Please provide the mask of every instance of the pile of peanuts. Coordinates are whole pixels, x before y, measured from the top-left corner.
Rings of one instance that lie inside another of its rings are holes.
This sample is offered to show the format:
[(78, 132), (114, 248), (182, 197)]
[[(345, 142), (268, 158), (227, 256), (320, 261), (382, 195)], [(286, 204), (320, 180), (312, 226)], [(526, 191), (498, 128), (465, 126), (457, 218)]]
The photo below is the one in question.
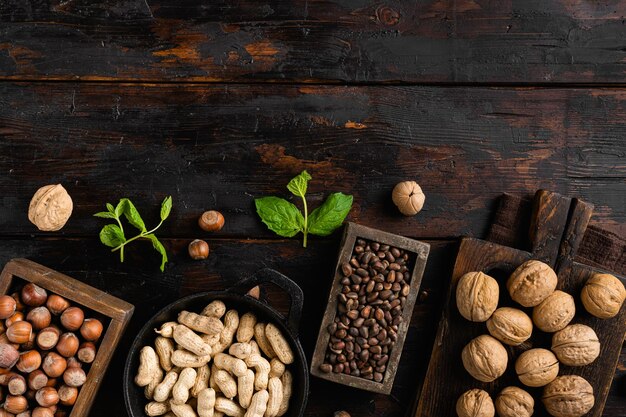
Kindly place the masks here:
[(78, 396), (80, 387), (87, 381), (87, 375), (82, 366), (88, 366), (94, 361), (96, 354), (96, 344), (102, 334), (103, 326), (99, 320), (92, 318), (85, 319), (85, 312), (77, 306), (72, 306), (68, 300), (56, 294), (48, 294), (46, 290), (32, 283), (28, 283), (12, 295), (0, 295), (0, 384), (2, 388), (2, 395), (7, 391), (0, 413), (0, 417), (63, 417), (68, 415)]
[(224, 303), (218, 300), (208, 304), (200, 314), (181, 310), (176, 321), (164, 323), (157, 331), (154, 347), (144, 346), (140, 352), (140, 365), (134, 382), (144, 389), (146, 398), (151, 401), (144, 407), (147, 416), (188, 417), (279, 417), (287, 412), (292, 390), (292, 373), (285, 367), (294, 362), (294, 354), (280, 330), (272, 323), (257, 322), (257, 317), (249, 311), (240, 317), (238, 311), (233, 309), (227, 311)]

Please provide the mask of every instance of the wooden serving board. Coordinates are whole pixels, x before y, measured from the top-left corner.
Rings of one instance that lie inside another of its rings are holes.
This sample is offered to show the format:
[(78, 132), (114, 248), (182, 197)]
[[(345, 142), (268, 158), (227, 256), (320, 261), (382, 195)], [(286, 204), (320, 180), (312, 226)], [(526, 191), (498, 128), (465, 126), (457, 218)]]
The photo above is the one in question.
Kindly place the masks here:
[[(511, 272), (526, 260), (537, 259), (547, 263), (556, 270), (559, 280), (557, 288), (573, 295), (576, 301), (576, 314), (572, 322), (586, 324), (595, 330), (601, 342), (601, 355), (590, 365), (583, 367), (568, 367), (561, 364), (559, 375), (575, 374), (586, 378), (594, 388), (595, 404), (588, 417), (601, 417), (604, 406), (615, 371), (626, 329), (626, 308), (622, 308), (619, 314), (612, 319), (602, 320), (593, 317), (585, 310), (580, 301), (580, 291), (589, 277), (595, 272), (609, 272), (574, 262), (574, 257), (592, 213), (593, 206), (580, 200), (567, 198), (552, 192), (541, 190), (536, 193), (530, 230), (531, 251), (527, 252), (473, 238), (464, 238), (461, 243), (427, 373), (415, 412), (415, 417), (427, 417), (456, 416), (455, 406), (460, 394), (472, 388), (485, 389), (494, 399), (503, 388), (513, 385), (527, 390), (535, 400), (535, 416), (549, 416), (541, 401), (542, 388), (526, 388), (518, 379), (514, 370), (514, 363), (519, 354), (528, 349), (538, 347), (550, 349), (552, 334), (542, 332), (535, 327), (531, 339), (517, 347), (505, 346), (509, 354), (509, 361), (506, 373), (492, 383), (484, 383), (474, 379), (465, 371), (461, 359), (461, 352), (464, 346), (475, 337), (488, 333), (485, 323), (472, 323), (463, 318), (457, 310), (455, 295), (457, 281), (464, 274), (471, 271), (482, 271), (496, 278), (500, 285), (500, 298), (499, 307), (508, 306), (519, 308), (531, 315), (532, 309), (522, 307), (511, 300), (506, 289), (505, 282)], [(625, 277), (618, 277), (625, 283)]]

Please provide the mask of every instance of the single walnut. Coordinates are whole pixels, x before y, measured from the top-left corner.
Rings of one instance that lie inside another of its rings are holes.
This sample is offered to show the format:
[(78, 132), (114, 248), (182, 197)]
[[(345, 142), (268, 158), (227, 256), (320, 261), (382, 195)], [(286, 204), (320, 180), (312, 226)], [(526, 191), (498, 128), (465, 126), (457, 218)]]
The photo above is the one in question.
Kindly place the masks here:
[(456, 404), (456, 410), (458, 417), (494, 417), (495, 413), (493, 401), (486, 391), (478, 389), (471, 389), (460, 396)]
[(529, 417), (533, 415), (534, 411), (534, 399), (529, 393), (522, 389), (514, 386), (510, 386), (503, 389), (496, 399), (495, 406), (499, 417)]
[(538, 305), (534, 307), (532, 316), (535, 324), (541, 331), (552, 333), (565, 328), (573, 318), (575, 314), (575, 302), (572, 296), (562, 291), (557, 290), (551, 294), (543, 301)]
[(392, 200), (402, 214), (406, 216), (412, 216), (421, 211), (425, 201), (425, 196), (420, 186), (414, 181), (404, 181), (397, 184), (392, 191)]
[(462, 361), (465, 368), (475, 379), (484, 382), (491, 382), (498, 378), (505, 372), (508, 361), (507, 351), (501, 343), (490, 335), (481, 335), (469, 342), (464, 348), (462, 352)]
[(458, 309), (462, 316), (468, 320), (476, 322), (484, 322), (489, 318), (497, 307), (499, 296), (499, 287), (497, 281), (493, 278), (481, 272), (470, 272), (463, 275), (458, 282), (456, 292), (456, 300)]
[(533, 326), (530, 317), (522, 311), (518, 309), (507, 307), (501, 307), (496, 310), (489, 319), (486, 324), (490, 334), (505, 344), (515, 346), (520, 344), (527, 340), (531, 335)]
[(533, 307), (539, 304), (555, 290), (557, 283), (557, 276), (550, 266), (542, 262), (535, 260), (531, 260), (524, 263), (514, 271), (507, 281), (507, 288), (513, 300), (525, 307)]
[(41, 188), (34, 194), (29, 206), (28, 219), (42, 231), (58, 231), (65, 225), (72, 213), (73, 207), (72, 199), (62, 185), (59, 184), (55, 185), (48, 185)]
[(611, 318), (617, 315), (626, 297), (626, 290), (622, 282), (616, 277), (610, 274), (594, 274), (586, 283), (581, 293), (581, 300), (586, 310), (593, 315), (602, 319)]
[(552, 381), (557, 377), (559, 369), (559, 363), (555, 355), (550, 350), (539, 348), (524, 351), (518, 358), (515, 364), (515, 370), (521, 382), (530, 387), (540, 387), (545, 385)]
[(587, 413), (593, 408), (595, 401), (592, 386), (584, 378), (575, 375), (559, 376), (544, 388), (542, 399), (547, 411), (554, 417), (581, 417)]
[(600, 342), (595, 332), (591, 327), (581, 324), (574, 324), (568, 326), (554, 334), (552, 341), (552, 350), (563, 364), (570, 366), (583, 366), (591, 363), (600, 355)]

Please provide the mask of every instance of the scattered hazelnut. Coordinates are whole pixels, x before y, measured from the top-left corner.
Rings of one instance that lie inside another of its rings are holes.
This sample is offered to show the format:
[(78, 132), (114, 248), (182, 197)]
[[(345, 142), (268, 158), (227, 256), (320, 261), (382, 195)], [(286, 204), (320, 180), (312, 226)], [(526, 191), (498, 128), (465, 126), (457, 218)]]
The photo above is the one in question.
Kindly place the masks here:
[(56, 185), (48, 185), (41, 188), (34, 194), (29, 206), (28, 217), (30, 221), (42, 231), (59, 231), (66, 223), (72, 213), (73, 207), (73, 203), (71, 198), (65, 189), (60, 183)]
[(620, 310), (623, 303), (626, 298), (626, 290), (622, 282), (616, 277), (610, 274), (594, 274), (586, 283), (581, 293), (581, 300), (586, 310), (591, 314), (599, 318), (604, 319), (615, 317)]
[(195, 260), (202, 260), (207, 258), (209, 254), (209, 247), (208, 243), (202, 240), (196, 239), (189, 244), (188, 251), (191, 258)]
[(61, 335), (56, 345), (56, 349), (59, 354), (67, 358), (74, 356), (77, 352), (79, 347), (79, 338), (73, 333), (69, 332)]
[(47, 300), (47, 294), (46, 290), (33, 283), (27, 283), (22, 289), (21, 294), (21, 298), (24, 304), (31, 307), (35, 307), (42, 306)]
[(495, 413), (494, 405), (492, 399), (486, 391), (478, 389), (471, 389), (460, 396), (456, 404), (456, 412), (459, 417), (494, 417)]
[(46, 356), (43, 361), (42, 367), (45, 373), (51, 378), (56, 378), (60, 376), (65, 372), (67, 365), (65, 358), (54, 352), (49, 352)]
[(562, 291), (557, 290), (550, 295), (538, 305), (534, 307), (532, 315), (534, 323), (542, 331), (551, 333), (563, 329), (573, 318), (575, 314), (575, 302), (572, 296)]
[(36, 350), (30, 350), (20, 354), (20, 357), (16, 365), (17, 369), (21, 372), (29, 374), (28, 373), (32, 372), (40, 367), (42, 362), (41, 354)]
[(7, 330), (6, 333), (9, 340), (14, 343), (20, 344), (29, 342), (32, 334), (32, 326), (29, 322), (23, 321), (18, 321), (10, 326)]
[(412, 216), (421, 211), (425, 201), (425, 196), (420, 186), (414, 181), (404, 181), (397, 184), (394, 188), (392, 194), (392, 200), (402, 214), (406, 216)]
[(44, 328), (49, 326), (51, 322), (51, 314), (49, 310), (45, 306), (41, 306), (33, 309), (26, 315), (26, 320), (31, 323), (34, 330), (41, 330)]
[(48, 298), (46, 305), (51, 313), (55, 315), (59, 315), (65, 310), (70, 307), (69, 301), (62, 297), (56, 294), (51, 294)]
[(496, 410), (499, 417), (531, 417), (534, 412), (534, 399), (529, 393), (522, 389), (514, 386), (510, 386), (503, 389), (496, 398), (495, 405)]
[(84, 321), (84, 312), (80, 308), (76, 307), (69, 307), (62, 313), (60, 319), (61, 323), (67, 330), (71, 331), (75, 331), (79, 330), (82, 325)]
[(500, 342), (491, 336), (487, 335), (481, 335), (469, 342), (464, 348), (462, 352), (462, 361), (465, 368), (471, 376), (480, 381), (485, 382), (491, 382), (498, 378), (505, 372), (508, 361), (507, 351)]
[(463, 275), (458, 282), (456, 292), (456, 300), (458, 309), (462, 316), (468, 320), (476, 322), (484, 322), (490, 317), (497, 307), (499, 296), (499, 287), (497, 281), (488, 275), (481, 272), (470, 272)]
[(535, 260), (531, 260), (524, 263), (514, 271), (507, 281), (506, 286), (513, 300), (525, 307), (533, 307), (539, 304), (555, 290), (557, 283), (557, 276), (550, 266), (542, 262)]
[(103, 325), (99, 320), (95, 319), (85, 319), (80, 329), (80, 333), (85, 340), (90, 341), (95, 341), (99, 339), (102, 333), (103, 329)]
[(11, 368), (16, 364), (19, 359), (19, 353), (17, 349), (11, 345), (4, 343), (0, 343), (0, 368), (7, 369)]
[(532, 333), (532, 322), (526, 313), (518, 309), (507, 307), (501, 307), (496, 310), (489, 319), (486, 324), (488, 330), (491, 335), (507, 345), (517, 346), (529, 339)]
[(8, 295), (2, 295), (0, 298), (0, 319), (3, 320), (8, 318), (12, 316), (16, 311), (17, 304), (14, 298)]
[(211, 210), (203, 213), (199, 219), (198, 222), (200, 228), (208, 232), (218, 231), (221, 230), (224, 225), (224, 217), (219, 211)]
[(590, 411), (593, 407), (595, 402), (593, 388), (588, 381), (579, 376), (573, 375), (567, 375), (558, 377), (544, 388), (542, 400), (547, 411), (554, 417), (581, 417)]
[(63, 379), (66, 385), (70, 387), (79, 387), (83, 385), (86, 381), (86, 376), (85, 372), (82, 368), (72, 367), (74, 368), (69, 368), (65, 371), (63, 375)]
[(568, 326), (554, 334), (552, 341), (552, 350), (556, 355), (560, 362), (569, 366), (583, 366), (591, 363), (600, 355), (600, 343), (598, 337), (595, 332), (591, 327), (581, 324), (568, 325)]
[(540, 387), (545, 385), (554, 380), (558, 374), (559, 368), (559, 363), (555, 355), (550, 350), (539, 348), (524, 351), (518, 358), (515, 364), (515, 370), (521, 382), (525, 385), (531, 387)]

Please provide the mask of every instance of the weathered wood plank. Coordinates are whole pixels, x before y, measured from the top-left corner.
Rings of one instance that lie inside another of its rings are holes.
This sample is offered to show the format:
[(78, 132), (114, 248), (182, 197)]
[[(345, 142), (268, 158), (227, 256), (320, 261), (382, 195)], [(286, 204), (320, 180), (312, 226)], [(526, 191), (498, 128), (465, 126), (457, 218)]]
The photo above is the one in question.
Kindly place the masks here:
[[(331, 190), (353, 194), (356, 202), (349, 218), (374, 228), (383, 222), (385, 230), (413, 237), (447, 238), (462, 235), (483, 236), (490, 222), (490, 209), (501, 192), (524, 194), (543, 188), (596, 203), (594, 221), (626, 234), (626, 169), (616, 166), (613, 179), (594, 176), (605, 171), (600, 162), (588, 165), (586, 175), (570, 177), (568, 152), (571, 142), (578, 146), (586, 138), (626, 137), (626, 90), (519, 89), (395, 87), (266, 86), (144, 85), (69, 83), (3, 83), (0, 88), (0, 228), (5, 235), (39, 234), (26, 217), (29, 200), (38, 187), (48, 183), (63, 182), (75, 200), (74, 215), (60, 234), (95, 236), (104, 221), (90, 217), (107, 202), (130, 196), (150, 223), (156, 222), (157, 206), (166, 194), (174, 195), (174, 212), (160, 233), (166, 236), (201, 236), (195, 222), (202, 211), (213, 207), (225, 212), (226, 226), (217, 236), (274, 238), (256, 216), (252, 198), (275, 193), (290, 198), (285, 186), (292, 176), (305, 168), (314, 176), (309, 188), (309, 204), (315, 208)], [(395, 182), (411, 178), (420, 182), (427, 196), (424, 211), (411, 219), (398, 214), (389, 197)], [(616, 102), (608, 126), (604, 117), (585, 117), (606, 94)], [(614, 151), (626, 153), (626, 141), (615, 141)]]
[(528, 0), (429, 0), (416, 3), (393, 0), (385, 3), (357, 0), (299, 1), (191, 1), (130, 0), (112, 2), (103, 0), (41, 1), (4, 0), (0, 5), (0, 79), (124, 80), (273, 81), (405, 82), (624, 83), (626, 27), (623, 23), (626, 7), (624, 2), (587, 3), (575, 0), (554, 1)]
[[(304, 312), (300, 329), (301, 341), (309, 359), (313, 351), (333, 275), (339, 243), (336, 239), (313, 242), (305, 250), (297, 241), (221, 240), (209, 241), (213, 252), (206, 261), (192, 262), (186, 252), (187, 239), (166, 239), (164, 243), (170, 255), (171, 264), (162, 275), (158, 270), (159, 260), (147, 243), (128, 249), (126, 262), (122, 265), (95, 238), (89, 239), (56, 239), (0, 240), (0, 267), (10, 259), (17, 256), (29, 258), (124, 299), (136, 306), (135, 313), (122, 339), (89, 416), (126, 416), (120, 384), (127, 351), (136, 333), (150, 316), (180, 295), (192, 292), (222, 289), (263, 267), (275, 268), (296, 281), (305, 292)], [(415, 393), (416, 375), (423, 375), (430, 353), (441, 302), (451, 271), (451, 264), (457, 244), (450, 241), (428, 241), (431, 245), (431, 252), (421, 288), (429, 293), (419, 298), (405, 345), (392, 396), (358, 392), (343, 386), (313, 378), (306, 416), (326, 416), (338, 409), (347, 409), (359, 416), (397, 417), (403, 414)], [(264, 292), (270, 303), (284, 311), (288, 305), (283, 295), (268, 287)]]

